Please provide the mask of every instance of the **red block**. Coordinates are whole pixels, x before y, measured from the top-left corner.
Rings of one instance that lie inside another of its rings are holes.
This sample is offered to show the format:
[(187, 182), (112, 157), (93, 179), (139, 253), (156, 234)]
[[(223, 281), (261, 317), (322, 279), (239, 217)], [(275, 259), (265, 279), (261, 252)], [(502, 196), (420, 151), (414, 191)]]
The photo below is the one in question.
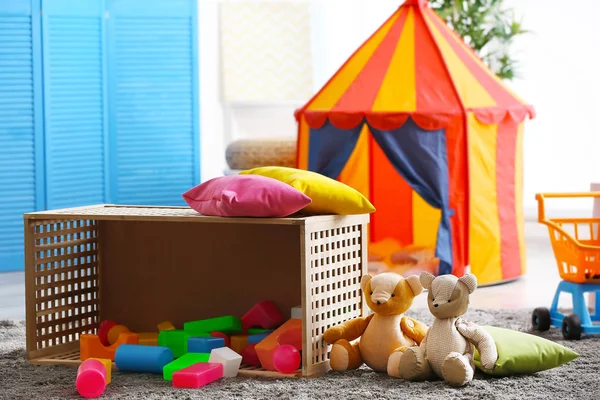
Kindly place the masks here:
[(259, 367), (261, 365), (260, 360), (257, 354), (255, 349), (256, 343), (252, 343), (254, 344), (248, 344), (243, 350), (241, 356), (242, 354), (242, 363), (248, 365), (255, 366)]
[(268, 300), (257, 303), (241, 318), (244, 331), (253, 327), (260, 327), (264, 329), (271, 329), (280, 325), (284, 319), (281, 313), (271, 301)]
[(226, 334), (222, 332), (212, 332), (211, 331), (210, 336), (219, 338), (223, 338), (225, 341), (225, 347), (230, 347), (231, 345), (230, 341), (230, 337)]
[(112, 344), (108, 342), (110, 341), (108, 339), (108, 334), (111, 328), (117, 325), (118, 324), (114, 321), (110, 320), (105, 320), (100, 323), (98, 330), (97, 336), (99, 337), (100, 341), (104, 346), (108, 346)]
[(219, 363), (197, 363), (174, 373), (172, 377), (173, 387), (180, 388), (196, 389), (215, 381), (223, 377), (223, 364)]

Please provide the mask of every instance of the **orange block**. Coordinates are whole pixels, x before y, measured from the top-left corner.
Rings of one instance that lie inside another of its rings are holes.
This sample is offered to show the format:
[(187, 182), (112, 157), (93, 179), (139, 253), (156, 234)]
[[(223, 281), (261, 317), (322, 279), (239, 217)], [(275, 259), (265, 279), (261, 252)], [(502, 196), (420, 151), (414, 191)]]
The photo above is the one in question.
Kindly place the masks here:
[(85, 334), (80, 335), (80, 359), (83, 361), (89, 358), (98, 358), (107, 359), (114, 361), (115, 354), (118, 347), (123, 344), (139, 344), (139, 335), (134, 333), (122, 333), (114, 344), (109, 346), (104, 346), (97, 335)]
[(154, 346), (158, 346), (158, 332), (145, 332), (143, 333), (138, 333), (139, 337), (139, 345)]
[(118, 339), (121, 333), (128, 333), (130, 332), (129, 328), (124, 325), (116, 325), (112, 327), (111, 327), (107, 335), (108, 343), (111, 345), (117, 342)]
[(231, 349), (237, 353), (237, 354), (242, 355), (243, 350), (247, 346), (248, 342), (248, 335), (232, 335), (230, 338), (230, 343)]
[(174, 330), (177, 328), (169, 321), (164, 321), (160, 323), (157, 326), (159, 332), (165, 330)]
[(302, 323), (301, 319), (291, 319), (287, 321), (259, 343), (255, 347), (256, 352), (263, 368), (267, 370), (275, 371), (276, 369), (273, 364), (272, 358), (274, 352), (279, 345), (288, 344), (294, 346), (298, 351), (302, 351)]
[(92, 357), (90, 358), (100, 362), (105, 366), (106, 370), (106, 384), (108, 385), (111, 381), (112, 363), (113, 363), (110, 359), (96, 358)]

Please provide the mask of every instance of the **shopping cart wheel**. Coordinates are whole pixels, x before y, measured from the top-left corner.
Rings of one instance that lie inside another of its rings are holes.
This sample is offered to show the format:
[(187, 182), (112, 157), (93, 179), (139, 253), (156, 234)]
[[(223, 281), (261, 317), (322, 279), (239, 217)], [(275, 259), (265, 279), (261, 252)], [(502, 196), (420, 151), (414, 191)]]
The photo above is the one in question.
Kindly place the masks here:
[(533, 310), (532, 317), (532, 325), (534, 330), (547, 331), (550, 327), (551, 322), (550, 317), (550, 312), (548, 308), (543, 307), (539, 307)]
[(567, 316), (563, 319), (562, 328), (563, 337), (568, 340), (580, 340), (582, 331), (580, 319), (577, 315), (574, 314)]

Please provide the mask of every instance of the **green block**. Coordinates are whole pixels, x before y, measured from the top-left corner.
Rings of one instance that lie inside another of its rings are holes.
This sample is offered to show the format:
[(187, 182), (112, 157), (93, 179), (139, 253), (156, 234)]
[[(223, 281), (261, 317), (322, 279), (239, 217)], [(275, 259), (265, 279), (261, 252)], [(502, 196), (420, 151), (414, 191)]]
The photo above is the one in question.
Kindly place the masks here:
[(224, 317), (219, 317), (195, 321), (184, 323), (184, 331), (193, 334), (211, 332), (222, 332), (227, 334), (240, 333), (242, 332), (242, 323), (240, 318), (233, 316), (222, 316)]
[(177, 359), (171, 362), (163, 367), (163, 380), (171, 380), (174, 373), (197, 363), (205, 362), (209, 361), (210, 353), (188, 353), (183, 355)]
[(191, 337), (208, 337), (211, 335), (207, 333), (198, 332), (194, 333), (186, 332), (182, 330), (166, 330), (160, 332), (158, 338), (158, 346), (167, 347), (171, 349), (175, 358), (180, 357), (188, 352), (188, 339)]
[(249, 328), (248, 330), (248, 334), (252, 335), (257, 334), (269, 332), (273, 332), (273, 329), (254, 328)]
[(167, 330), (159, 332), (158, 341), (158, 346), (167, 347), (171, 349), (175, 358), (178, 358), (187, 353), (187, 348), (188, 340), (191, 336), (189, 333), (182, 330)]

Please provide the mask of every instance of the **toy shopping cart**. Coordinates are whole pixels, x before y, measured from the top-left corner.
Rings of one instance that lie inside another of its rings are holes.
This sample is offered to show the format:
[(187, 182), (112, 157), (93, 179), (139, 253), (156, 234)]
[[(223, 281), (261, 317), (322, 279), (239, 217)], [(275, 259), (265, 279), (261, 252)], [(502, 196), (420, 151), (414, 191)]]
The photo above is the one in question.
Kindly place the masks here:
[[(546, 331), (552, 326), (561, 328), (564, 339), (580, 339), (582, 334), (600, 334), (600, 325), (594, 325), (595, 321), (600, 321), (600, 245), (599, 232), (600, 218), (546, 218), (545, 198), (569, 198), (600, 197), (600, 192), (589, 192), (591, 193), (537, 194), (536, 198), (538, 202), (538, 221), (548, 227), (550, 237), (560, 276), (562, 280), (558, 286), (550, 310), (544, 307), (537, 308), (533, 311), (532, 320), (533, 328), (540, 331)], [(572, 314), (568, 315), (563, 314), (558, 311), (558, 301), (561, 293), (571, 293), (573, 301), (573, 307)], [(590, 314), (584, 293), (595, 293), (595, 300), (593, 306), (593, 314)]]

